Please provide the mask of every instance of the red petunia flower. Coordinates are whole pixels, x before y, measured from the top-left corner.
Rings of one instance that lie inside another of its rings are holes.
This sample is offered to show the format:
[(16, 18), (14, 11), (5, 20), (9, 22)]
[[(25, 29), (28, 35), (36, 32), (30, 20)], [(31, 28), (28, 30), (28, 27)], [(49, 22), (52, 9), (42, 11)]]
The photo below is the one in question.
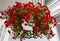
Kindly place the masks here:
[(57, 22), (55, 18), (54, 17), (50, 17), (50, 22), (54, 24), (55, 27), (57, 24)]
[(42, 23), (44, 21), (41, 20), (38, 22)]
[(44, 16), (41, 18), (43, 18), (43, 22), (46, 23), (48, 22), (48, 17)]
[(31, 27), (34, 29), (32, 30), (36, 30), (36, 27), (35, 26)]
[(49, 33), (52, 37), (56, 34), (53, 34), (53, 32), (50, 28), (50, 33)]
[(24, 4), (24, 8), (26, 5), (26, 7), (30, 7), (30, 5), (28, 4)]
[(23, 6), (17, 5), (16, 4), (16, 8), (18, 8), (18, 9), (22, 7)]
[(45, 12), (47, 18), (48, 17), (49, 19), (50, 15), (50, 11), (46, 11), (48, 12)]
[(38, 25), (38, 21), (36, 20), (34, 20), (34, 24), (37, 26)]
[(24, 17), (27, 13), (26, 12), (22, 12), (22, 14)]
[(53, 23), (53, 19), (52, 18), (54, 17), (50, 17), (49, 19), (50, 23)]
[(55, 22), (54, 25), (55, 27), (57, 24), (57, 22)]
[(19, 10), (16, 10), (16, 14), (20, 13), (19, 12)]
[(29, 18), (27, 17), (26, 16), (25, 21), (28, 22)]
[(24, 4), (24, 9), (29, 11), (31, 8), (30, 9), (30, 4)]
[(34, 17), (37, 17), (38, 15), (38, 13), (34, 13)]
[(44, 31), (45, 30), (49, 29), (49, 25), (45, 25), (44, 27)]
[(10, 11), (8, 10), (4, 12), (6, 12), (6, 14), (10, 14)]
[(10, 14), (10, 19), (16, 19), (15, 16), (15, 14)]
[(14, 24), (14, 29), (17, 28), (18, 25), (16, 24)]
[(16, 2), (16, 8), (20, 9), (22, 7), (20, 2)]
[(40, 13), (41, 11), (41, 10), (37, 8), (33, 8), (32, 12), (36, 13)]
[(30, 14), (28, 12), (26, 15), (27, 18), (30, 18)]
[(9, 20), (6, 20), (4, 23), (6, 27), (10, 26), (10, 24), (11, 24)]
[(44, 11), (49, 10), (47, 6), (45, 5), (43, 5), (42, 8), (44, 8)]
[(38, 27), (37, 32), (40, 32), (41, 30), (41, 28), (39, 28)]
[(27, 23), (30, 18), (30, 14), (27, 13), (25, 16), (25, 20)]
[(16, 19), (14, 17), (13, 19), (9, 19), (9, 22), (13, 24), (14, 22), (15, 24)]
[(54, 22), (54, 26), (58, 25), (57, 24), (56, 18), (53, 17)]
[(32, 2), (29, 2), (29, 4), (33, 9), (34, 5)]
[(26, 7), (25, 10), (30, 11), (31, 11), (31, 8), (30, 7)]

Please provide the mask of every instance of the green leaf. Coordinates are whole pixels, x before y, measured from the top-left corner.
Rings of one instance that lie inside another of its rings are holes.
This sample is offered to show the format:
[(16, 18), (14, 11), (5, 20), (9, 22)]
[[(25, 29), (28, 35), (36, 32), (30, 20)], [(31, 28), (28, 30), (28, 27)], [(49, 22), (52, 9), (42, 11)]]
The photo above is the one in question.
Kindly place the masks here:
[(30, 19), (28, 22), (29, 27), (30, 26), (34, 26), (34, 21)]

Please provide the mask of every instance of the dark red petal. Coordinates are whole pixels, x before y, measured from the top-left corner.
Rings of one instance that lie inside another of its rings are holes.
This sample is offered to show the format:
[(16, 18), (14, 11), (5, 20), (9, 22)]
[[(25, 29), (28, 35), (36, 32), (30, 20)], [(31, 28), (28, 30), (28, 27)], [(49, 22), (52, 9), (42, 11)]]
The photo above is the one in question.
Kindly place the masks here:
[(9, 20), (6, 20), (4, 23), (6, 27), (10, 26), (11, 22), (10, 24)]
[(45, 9), (43, 10), (49, 10), (47, 6), (45, 5), (44, 5), (41, 7)]
[(42, 5), (39, 1), (38, 3), (40, 7)]
[(13, 29), (14, 32), (17, 32), (15, 31), (17, 30)]
[(1, 19), (3, 17), (1, 16), (0, 16)]
[(0, 11), (1, 15), (3, 15), (3, 12), (1, 12)]
[(8, 33), (11, 34), (10, 30), (8, 30)]
[(29, 24), (25, 23), (25, 27), (26, 26)]
[(24, 27), (20, 26), (20, 29), (23, 30), (23, 28)]
[(11, 37), (14, 39), (16, 39), (16, 37)]
[(50, 35), (54, 34), (53, 33), (52, 29), (51, 31), (50, 29)]
[(49, 29), (49, 25), (45, 25), (44, 30)]
[(36, 30), (36, 27), (35, 26), (31, 27), (34, 29), (32, 30)]
[(16, 24), (14, 24), (14, 28), (17, 28), (18, 25)]
[(37, 32), (40, 32), (41, 30), (41, 28), (39, 28), (38, 27)]

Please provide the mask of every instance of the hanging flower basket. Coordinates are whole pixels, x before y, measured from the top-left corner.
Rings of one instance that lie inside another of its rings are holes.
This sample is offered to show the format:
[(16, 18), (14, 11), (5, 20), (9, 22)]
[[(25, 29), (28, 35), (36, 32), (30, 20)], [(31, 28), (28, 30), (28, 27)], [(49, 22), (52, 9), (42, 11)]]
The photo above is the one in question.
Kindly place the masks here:
[[(26, 4), (20, 2), (16, 2), (16, 4), (11, 7), (10, 7), (6, 10), (3, 12), (1, 12), (1, 14), (0, 18), (2, 19), (6, 19), (6, 21), (4, 23), (6, 27), (6, 28), (10, 28), (12, 30), (14, 37), (13, 35), (13, 39), (20, 38), (22, 40), (24, 38), (33, 38), (42, 37), (43, 35), (47, 37), (49, 39), (54, 36), (54, 34), (51, 28), (54, 28), (52, 27), (56, 26), (56, 19), (52, 16), (50, 15), (50, 11), (48, 7), (46, 5), (42, 5), (42, 4), (38, 2), (37, 5), (35, 5), (31, 2), (30, 2)], [(10, 30), (7, 31), (11, 34)]]

